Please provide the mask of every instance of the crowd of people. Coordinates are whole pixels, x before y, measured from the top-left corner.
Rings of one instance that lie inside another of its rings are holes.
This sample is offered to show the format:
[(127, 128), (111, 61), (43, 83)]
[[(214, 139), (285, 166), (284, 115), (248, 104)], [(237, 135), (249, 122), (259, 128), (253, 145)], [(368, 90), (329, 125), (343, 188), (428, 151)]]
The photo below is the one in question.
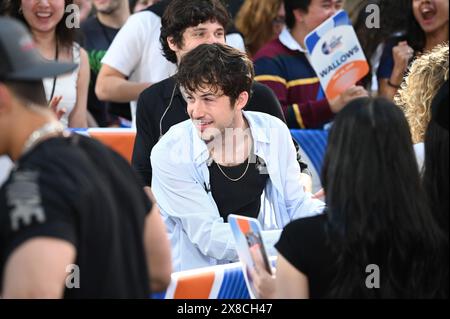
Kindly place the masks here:
[[(172, 0), (140, 1), (118, 0), (0, 0), (0, 155), (7, 155), (15, 165), (0, 191), (0, 298), (148, 298), (152, 292), (165, 291), (170, 281), (170, 273), (239, 261), (228, 218), (232, 214), (257, 218), (263, 227), (262, 236), (270, 255), (277, 255), (276, 270), (271, 274), (260, 264), (248, 271), (259, 298), (448, 298), (448, 149), (449, 5), (447, 0)], [(368, 75), (333, 99), (327, 99), (305, 45), (305, 37), (341, 9), (347, 9), (371, 69)], [(327, 148), (320, 177), (323, 190), (313, 195), (311, 171), (289, 129), (329, 129)], [(93, 139), (74, 133), (69, 129), (92, 127), (132, 127), (136, 134), (131, 163)], [(375, 264), (381, 271), (380, 286), (373, 290), (366, 286), (366, 266)], [(81, 285), (71, 290), (66, 281), (68, 266), (81, 269)], [(372, 29), (367, 24), (369, 4), (379, 8), (380, 29)], [(66, 9), (74, 3), (79, 10), (79, 17)]]

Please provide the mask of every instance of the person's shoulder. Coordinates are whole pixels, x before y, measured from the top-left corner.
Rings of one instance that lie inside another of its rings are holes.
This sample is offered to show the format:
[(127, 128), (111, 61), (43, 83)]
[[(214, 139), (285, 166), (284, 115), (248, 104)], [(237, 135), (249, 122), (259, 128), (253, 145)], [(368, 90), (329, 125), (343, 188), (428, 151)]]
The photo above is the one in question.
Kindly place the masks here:
[(286, 47), (282, 44), (280, 40), (277, 38), (278, 39), (274, 39), (263, 46), (255, 55), (253, 59), (255, 61), (264, 58), (272, 59), (277, 57), (281, 54), (283, 54), (287, 52), (288, 51)]
[(120, 157), (119, 155), (96, 139), (77, 133), (72, 133), (69, 135), (64, 137), (54, 138), (44, 143), (43, 146), (38, 148), (35, 155), (33, 153), (33, 160), (43, 162), (54, 163), (54, 166), (67, 164), (75, 168), (81, 168), (82, 167), (74, 164), (81, 163), (86, 159), (86, 155), (92, 158), (98, 157), (104, 160), (111, 159), (111, 157)]
[(192, 128), (193, 128), (192, 121), (188, 119), (184, 121), (176, 124), (171, 127), (168, 131), (162, 138), (161, 140), (167, 141), (175, 143), (185, 143), (187, 139), (191, 138)]
[[(18, 172), (34, 171), (39, 173), (40, 181), (45, 181), (46, 184), (51, 185), (59, 183), (67, 188), (76, 188), (80, 180), (86, 175), (84, 162), (85, 158), (73, 141), (71, 137), (60, 137), (56, 138), (52, 138), (43, 142), (20, 159), (18, 165), (19, 169)], [(80, 136), (81, 138), (88, 139), (90, 138)]]
[(81, 23), (81, 30), (84, 32), (90, 32), (93, 30), (99, 29), (98, 28), (98, 24), (97, 19), (95, 16), (91, 16)]
[(250, 120), (255, 128), (265, 128), (263, 129), (280, 128), (287, 129), (286, 125), (283, 121), (276, 117), (272, 115), (266, 113), (255, 111), (243, 111), (246, 113), (244, 113), (247, 119)]
[(254, 96), (261, 96), (265, 98), (270, 98), (274, 97), (273, 91), (266, 85), (257, 81), (253, 81), (252, 88), (252, 92)]
[(158, 15), (151, 11), (145, 10), (130, 15), (125, 25), (128, 24), (140, 25), (145, 26), (149, 26), (160, 25), (161, 23), (161, 19)]
[[(117, 42), (119, 38), (122, 41), (130, 41), (130, 39), (140, 39), (140, 41), (145, 41), (146, 38), (151, 38), (152, 35), (155, 34), (154, 30), (159, 30), (161, 24), (161, 20), (158, 16), (151, 12), (147, 11), (143, 11), (141, 12), (135, 13), (129, 16), (124, 25), (120, 29), (113, 41), (113, 44)], [(146, 35), (146, 37), (142, 38), (143, 35)], [(120, 45), (124, 45), (121, 43), (120, 41)]]
[(178, 174), (185, 171), (190, 164), (192, 164), (193, 143), (192, 124), (192, 120), (187, 120), (172, 126), (161, 138), (152, 149), (150, 157), (154, 176), (157, 171), (161, 170), (171, 174)]
[[(165, 96), (168, 91), (172, 92), (173, 89), (175, 84), (173, 77), (170, 77), (163, 80), (153, 84), (145, 89), (140, 95), (139, 99), (153, 99), (157, 98), (159, 99)], [(170, 92), (169, 95), (170, 97)]]
[(170, 1), (171, 0), (167, 1), (163, 0), (165, 1), (157, 1), (152, 5), (141, 11), (142, 12), (148, 11), (153, 13), (159, 17), (162, 17), (164, 13), (170, 2)]
[[(23, 160), (27, 163), (42, 161), (49, 162), (63, 162), (68, 159), (72, 159), (77, 156), (77, 150), (70, 141), (70, 137), (55, 137), (42, 142), (39, 146), (38, 144), (35, 149), (30, 151), (30, 153), (25, 155)], [(88, 138), (80, 135), (81, 138)], [(79, 135), (74, 133), (73, 133), (73, 135)]]
[(284, 231), (283, 229), (284, 234), (290, 237), (296, 237), (300, 236), (304, 238), (310, 238), (324, 232), (327, 219), (326, 214), (321, 214), (310, 217), (301, 218), (294, 220), (285, 226)]
[(170, 99), (175, 86), (175, 82), (172, 76), (166, 79), (151, 85), (147, 88), (139, 95), (138, 102), (138, 111), (141, 105), (151, 105), (151, 107), (145, 107), (145, 110), (148, 111), (147, 113), (157, 114), (166, 107), (166, 102), (163, 102), (167, 99)]
[(124, 163), (126, 163), (125, 159), (116, 152), (95, 138), (94, 138), (80, 134), (72, 134), (68, 139), (68, 144), (74, 147), (75, 150), (82, 153), (87, 153), (90, 157), (95, 158), (97, 154), (103, 156), (108, 157), (112, 160), (118, 160)]
[(164, 134), (158, 142), (153, 148), (152, 152), (152, 156), (157, 154), (161, 154), (162, 156), (167, 155), (168, 150), (176, 150), (181, 147), (185, 148), (191, 146), (192, 132), (192, 121), (189, 119), (174, 125)]

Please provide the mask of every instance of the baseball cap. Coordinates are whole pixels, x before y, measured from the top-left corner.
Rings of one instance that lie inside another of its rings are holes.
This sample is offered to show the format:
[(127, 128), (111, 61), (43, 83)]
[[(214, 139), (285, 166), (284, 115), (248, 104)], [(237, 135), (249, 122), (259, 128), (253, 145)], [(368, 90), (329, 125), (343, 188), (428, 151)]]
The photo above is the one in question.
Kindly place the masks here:
[(7, 17), (0, 17), (0, 80), (18, 80), (26, 81), (39, 80), (44, 78), (57, 76), (57, 75), (69, 72), (75, 69), (77, 65), (73, 63), (64, 63), (45, 61), (38, 51), (32, 39), (30, 34), (24, 25), (20, 22), (14, 19)]
[(432, 119), (442, 127), (448, 130), (449, 126), (449, 106), (450, 108), (449, 101), (449, 80), (446, 80), (437, 93), (434, 98), (432, 102)]

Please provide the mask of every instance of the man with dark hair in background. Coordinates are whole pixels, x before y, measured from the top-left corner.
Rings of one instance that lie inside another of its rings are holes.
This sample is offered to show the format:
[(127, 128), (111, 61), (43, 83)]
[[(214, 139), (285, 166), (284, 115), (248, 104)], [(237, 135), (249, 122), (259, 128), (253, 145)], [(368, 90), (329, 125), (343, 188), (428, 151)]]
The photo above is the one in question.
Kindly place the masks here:
[(343, 8), (345, 0), (284, 0), (286, 15), (286, 22), (287, 28), (283, 30), (278, 38), (270, 42), (258, 51), (254, 57), (256, 80), (269, 86), (276, 94), (282, 106), (287, 123), (290, 128), (321, 128), (325, 124), (333, 119), (335, 113), (339, 112), (351, 99), (368, 95), (367, 91), (361, 86), (353, 86), (331, 102), (326, 99), (318, 78), (309, 61), (304, 41), (306, 36), (322, 23), (336, 13), (336, 11)]
[(140, 12), (132, 14), (115, 37), (102, 60), (102, 65), (98, 74), (95, 90), (96, 95), (100, 100), (118, 102), (122, 103), (126, 102), (130, 102), (131, 117), (133, 127), (135, 123), (137, 99), (144, 89), (174, 74), (176, 69), (175, 65), (166, 60), (162, 54), (159, 41), (161, 22), (161, 17), (165, 9), (171, 0), (162, 0)]
[[(225, 43), (225, 32), (230, 22), (229, 15), (219, 0), (173, 0), (166, 10), (162, 19), (162, 24), (160, 42), (167, 60), (178, 64), (184, 55), (202, 43)], [(152, 175), (151, 164), (149, 160), (151, 151), (162, 135), (166, 133), (172, 126), (189, 118), (186, 110), (187, 106), (173, 76), (146, 89), (139, 97), (137, 111), (137, 133), (133, 152), (132, 165), (142, 178), (143, 183), (148, 191), (150, 190)], [(280, 106), (272, 91), (264, 85), (253, 81), (251, 97), (245, 110), (257, 111), (269, 114), (284, 120)], [(310, 178), (307, 171), (307, 165), (301, 162), (301, 166), (306, 174), (302, 174), (302, 182), (310, 183)]]
[(96, 10), (96, 14), (88, 18), (82, 23), (81, 28), (83, 35), (83, 46), (88, 53), (91, 72), (91, 77), (88, 94), (88, 110), (100, 127), (116, 126), (120, 124), (118, 116), (131, 120), (130, 108), (129, 103), (120, 103), (104, 101), (100, 101), (95, 94), (95, 87), (98, 75), (101, 65), (101, 61), (116, 35), (127, 20), (130, 15), (130, 10), (128, 0), (93, 0), (93, 5)]
[(77, 65), (44, 61), (35, 48), (31, 38), (24, 26), (9, 18), (0, 18), (0, 115), (0, 155), (8, 155), (16, 164), (9, 178), (0, 189), (0, 296), (8, 298), (148, 298), (151, 291), (164, 291), (170, 281), (170, 251), (164, 225), (158, 211), (142, 190), (133, 171), (122, 157), (94, 140), (77, 134), (71, 135), (64, 132), (54, 113), (48, 108), (41, 78), (55, 76), (73, 70)]

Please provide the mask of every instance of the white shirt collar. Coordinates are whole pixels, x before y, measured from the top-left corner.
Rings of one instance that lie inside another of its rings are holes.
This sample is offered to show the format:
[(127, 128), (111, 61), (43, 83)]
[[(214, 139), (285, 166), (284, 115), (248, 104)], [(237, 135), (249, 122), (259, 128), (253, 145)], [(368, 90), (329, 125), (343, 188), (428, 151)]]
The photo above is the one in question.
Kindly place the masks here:
[(307, 54), (307, 50), (303, 49), (301, 46), (295, 39), (287, 28), (284, 28), (279, 36), (279, 39), (281, 43), (289, 49), (295, 51), (299, 51), (303, 53)]

